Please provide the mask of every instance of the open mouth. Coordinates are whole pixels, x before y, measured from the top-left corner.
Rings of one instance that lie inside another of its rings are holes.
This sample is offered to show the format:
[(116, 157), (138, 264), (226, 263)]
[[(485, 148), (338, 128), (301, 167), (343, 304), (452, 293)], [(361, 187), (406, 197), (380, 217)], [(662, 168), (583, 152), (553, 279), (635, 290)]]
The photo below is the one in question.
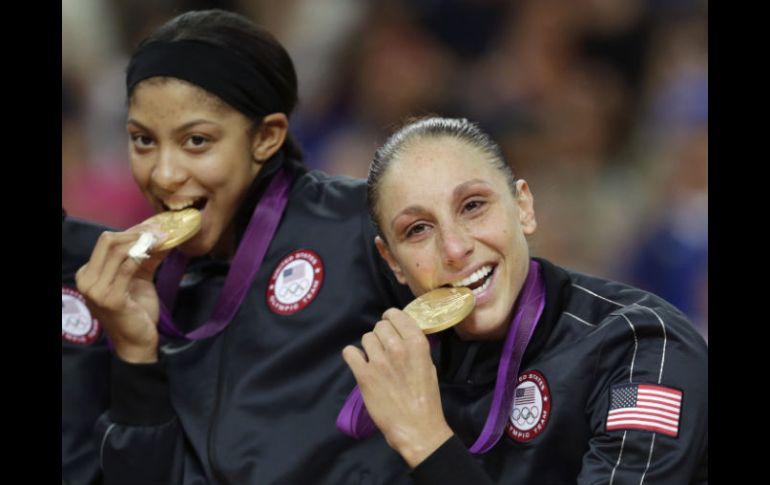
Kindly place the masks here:
[(494, 274), (497, 266), (489, 264), (482, 267), (464, 279), (446, 286), (455, 287), (468, 287), (477, 296), (487, 289), (491, 283)]
[(192, 207), (193, 208), (202, 211), (207, 203), (208, 199), (204, 197), (203, 197), (183, 202), (165, 203), (167, 202), (160, 201), (162, 206), (165, 211), (177, 211)]

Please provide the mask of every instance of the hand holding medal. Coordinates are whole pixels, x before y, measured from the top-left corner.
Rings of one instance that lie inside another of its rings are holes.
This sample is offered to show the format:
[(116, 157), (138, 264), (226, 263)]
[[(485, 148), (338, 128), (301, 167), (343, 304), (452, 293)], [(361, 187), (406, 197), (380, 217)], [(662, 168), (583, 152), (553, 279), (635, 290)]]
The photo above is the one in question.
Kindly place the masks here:
[(453, 435), (443, 416), (436, 372), (430, 354), (430, 346), (425, 335), (447, 329), (463, 321), (474, 310), (475, 298), (471, 290), (465, 287), (453, 288), (442, 287), (423, 294), (405, 307), (403, 311), (394, 308), (385, 312), (381, 321), (376, 324), (374, 330), (364, 335), (361, 341), (365, 352), (348, 345), (343, 351), (343, 357), (353, 372), (366, 402), (368, 412), (391, 446), (399, 452), (412, 467), (421, 462), (427, 454)]
[(138, 363), (148, 363), (157, 361), (159, 301), (153, 278), (156, 269), (165, 256), (164, 252), (190, 239), (201, 229), (201, 213), (192, 207), (184, 210), (159, 213), (126, 231), (115, 233), (105, 232), (99, 239), (87, 264), (80, 268), (76, 275), (77, 288), (85, 298), (89, 308), (107, 330), (115, 352), (124, 361)]

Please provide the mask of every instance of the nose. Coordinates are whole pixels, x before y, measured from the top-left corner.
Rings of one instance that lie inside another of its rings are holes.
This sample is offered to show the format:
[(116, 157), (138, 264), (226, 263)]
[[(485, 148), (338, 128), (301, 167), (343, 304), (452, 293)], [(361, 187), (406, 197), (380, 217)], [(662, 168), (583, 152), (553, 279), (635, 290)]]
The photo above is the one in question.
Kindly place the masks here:
[(453, 225), (450, 227), (444, 227), (440, 232), (440, 239), (441, 251), (444, 261), (447, 266), (457, 266), (462, 267), (474, 250), (474, 239), (467, 229), (461, 225)]
[(184, 166), (174, 154), (168, 149), (158, 151), (158, 157), (152, 172), (152, 182), (156, 187), (168, 192), (174, 192), (184, 184), (188, 177), (188, 173)]

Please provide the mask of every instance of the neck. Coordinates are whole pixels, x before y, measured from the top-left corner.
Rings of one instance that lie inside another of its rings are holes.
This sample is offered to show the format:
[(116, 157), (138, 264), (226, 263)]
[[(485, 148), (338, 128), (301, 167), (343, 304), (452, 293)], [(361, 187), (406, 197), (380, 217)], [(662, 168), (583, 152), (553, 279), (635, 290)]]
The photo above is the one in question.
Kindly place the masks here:
[(210, 253), (213, 258), (221, 260), (230, 261), (233, 259), (237, 248), (234, 225), (233, 222), (222, 235)]

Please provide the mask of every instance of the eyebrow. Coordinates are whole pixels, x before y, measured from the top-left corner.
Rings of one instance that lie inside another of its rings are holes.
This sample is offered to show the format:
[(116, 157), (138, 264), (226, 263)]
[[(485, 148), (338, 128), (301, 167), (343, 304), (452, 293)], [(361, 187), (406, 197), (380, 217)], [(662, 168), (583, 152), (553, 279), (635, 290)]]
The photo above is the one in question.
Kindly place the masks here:
[[(452, 192), (452, 198), (455, 199), (459, 198), (462, 194), (465, 191), (471, 186), (477, 184), (482, 184), (489, 187), (489, 183), (481, 179), (473, 179), (457, 185)], [(422, 213), (427, 211), (426, 207), (419, 205), (411, 205), (399, 212), (391, 221), (391, 228), (394, 229), (395, 223), (398, 218), (404, 215), (409, 215)]]
[(462, 193), (466, 190), (471, 186), (477, 184), (482, 184), (486, 186), (490, 186), (490, 184), (482, 179), (472, 179), (461, 184), (455, 187), (452, 194), (454, 200), (460, 197)]
[[(172, 130), (173, 133), (177, 133), (185, 131), (194, 126), (201, 124), (217, 124), (211, 120), (201, 119), (197, 119), (186, 123)], [(127, 120), (127, 124), (133, 124), (146, 131), (153, 131), (132, 117)]]
[(391, 229), (395, 229), (395, 223), (398, 218), (404, 215), (409, 215), (423, 213), (428, 209), (420, 205), (412, 205), (399, 212), (391, 221)]

